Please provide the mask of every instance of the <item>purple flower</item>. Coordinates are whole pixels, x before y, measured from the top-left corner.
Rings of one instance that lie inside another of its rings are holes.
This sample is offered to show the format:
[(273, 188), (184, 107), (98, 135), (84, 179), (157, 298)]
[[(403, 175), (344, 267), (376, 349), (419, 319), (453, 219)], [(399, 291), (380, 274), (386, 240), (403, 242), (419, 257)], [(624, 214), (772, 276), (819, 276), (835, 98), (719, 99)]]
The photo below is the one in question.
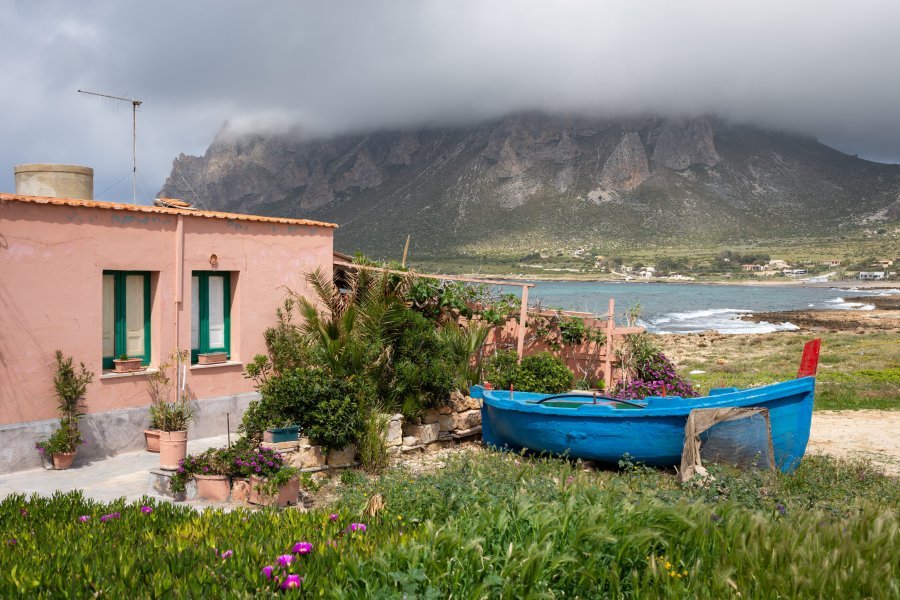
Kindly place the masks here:
[(273, 577), (274, 566), (270, 565), (266, 565), (262, 570), (262, 574), (268, 579), (272, 581)]
[(186, 470), (182, 467), (179, 467), (178, 472), (180, 473), (184, 473), (185, 471)]
[(224, 551), (221, 555), (221, 559), (226, 559), (232, 556), (233, 556), (233, 551), (229, 549), (229, 550)]
[(303, 580), (303, 578), (296, 574), (292, 574), (287, 576), (280, 586), (283, 590), (299, 588)]
[(261, 467), (257, 466), (255, 469), (256, 472), (261, 472)]
[(294, 558), (291, 554), (285, 554), (278, 557), (276, 562), (283, 567), (287, 567), (293, 562)]
[(299, 542), (293, 546), (292, 551), (293, 553), (303, 555), (311, 553), (313, 549), (313, 544), (306, 542)]
[(271, 461), (267, 461), (267, 465), (270, 467), (274, 466), (274, 463)]
[(17, 544), (18, 543), (16, 538), (12, 538), (8, 540), (7, 543), (10, 546), (16, 546)]
[(79, 521), (83, 523), (88, 521), (91, 517), (88, 515), (84, 515), (79, 517)]
[(366, 531), (366, 525), (361, 523), (351, 523), (349, 529), (352, 532), (362, 532)]
[(102, 516), (100, 519), (101, 522), (105, 522), (112, 519), (117, 519), (121, 516), (119, 512), (115, 512)]
[(149, 514), (153, 512), (153, 508), (149, 506), (143, 505), (140, 509), (141, 512), (145, 514)]
[(786, 512), (786, 508), (783, 504), (779, 503), (776, 506), (776, 508), (781, 515), (784, 515)]
[(20, 509), (20, 514), (23, 516), (27, 516), (28, 512), (26, 509)]
[(720, 520), (721, 518), (720, 516), (714, 513), (713, 513), (710, 518), (712, 521), (716, 522)]
[(205, 466), (204, 465), (203, 470), (204, 472), (208, 472), (209, 470), (209, 468)]
[(332, 522), (333, 520), (333, 522), (338, 520), (339, 516), (337, 513), (331, 513), (329, 517)]

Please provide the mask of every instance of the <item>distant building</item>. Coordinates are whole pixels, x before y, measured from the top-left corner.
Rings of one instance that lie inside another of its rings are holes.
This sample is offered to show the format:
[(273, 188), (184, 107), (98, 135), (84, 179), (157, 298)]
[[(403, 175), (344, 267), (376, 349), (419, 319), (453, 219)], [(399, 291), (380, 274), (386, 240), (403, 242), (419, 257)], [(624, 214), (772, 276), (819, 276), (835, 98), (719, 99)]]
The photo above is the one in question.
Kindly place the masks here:
[(883, 271), (873, 271), (871, 272), (863, 271), (858, 273), (858, 280), (880, 280), (885, 279), (886, 273)]
[(763, 271), (767, 268), (763, 265), (749, 264), (742, 265), (742, 269), (749, 272), (752, 271)]
[(829, 259), (831, 260), (826, 260), (821, 262), (820, 264), (824, 266), (831, 267), (838, 267), (840, 266), (842, 261), (838, 259)]
[(779, 259), (774, 259), (768, 261), (768, 266), (773, 269), (783, 269), (792, 267), (786, 261)]

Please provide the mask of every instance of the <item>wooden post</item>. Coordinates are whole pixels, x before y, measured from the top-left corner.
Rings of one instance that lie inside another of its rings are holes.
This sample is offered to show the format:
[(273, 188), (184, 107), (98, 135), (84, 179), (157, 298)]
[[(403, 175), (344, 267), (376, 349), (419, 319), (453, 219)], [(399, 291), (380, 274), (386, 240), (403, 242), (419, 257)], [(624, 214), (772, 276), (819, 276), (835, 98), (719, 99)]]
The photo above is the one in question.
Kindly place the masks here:
[(522, 292), (519, 322), (517, 333), (518, 334), (517, 347), (518, 361), (521, 362), (524, 354), (524, 346), (525, 334), (527, 326), (528, 286), (522, 285)]
[(614, 353), (614, 343), (613, 341), (615, 328), (614, 321), (614, 311), (615, 301), (611, 298), (608, 305), (608, 317), (606, 328), (606, 352), (603, 370), (605, 389), (608, 393), (611, 389), (612, 383), (612, 360)]

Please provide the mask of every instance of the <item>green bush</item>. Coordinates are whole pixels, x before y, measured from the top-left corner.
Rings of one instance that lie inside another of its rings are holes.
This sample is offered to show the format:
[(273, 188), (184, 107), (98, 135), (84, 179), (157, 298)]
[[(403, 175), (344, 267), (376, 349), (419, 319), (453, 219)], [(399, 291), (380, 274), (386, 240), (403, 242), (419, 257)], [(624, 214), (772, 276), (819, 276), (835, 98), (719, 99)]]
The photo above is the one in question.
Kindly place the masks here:
[(298, 424), (312, 442), (330, 449), (338, 449), (355, 440), (361, 428), (360, 405), (367, 400), (368, 386), (364, 381), (349, 377), (336, 377), (327, 370), (319, 367), (299, 367), (268, 378), (260, 387), (260, 399), (251, 402), (244, 414), (239, 430), (252, 440), (259, 440), (266, 428)]
[(517, 390), (549, 394), (560, 393), (572, 389), (574, 376), (562, 360), (551, 353), (544, 352), (524, 357), (519, 365), (516, 352), (512, 350), (500, 350), (487, 361), (485, 368), (485, 380), (490, 382), (496, 389), (508, 389), (511, 385)]

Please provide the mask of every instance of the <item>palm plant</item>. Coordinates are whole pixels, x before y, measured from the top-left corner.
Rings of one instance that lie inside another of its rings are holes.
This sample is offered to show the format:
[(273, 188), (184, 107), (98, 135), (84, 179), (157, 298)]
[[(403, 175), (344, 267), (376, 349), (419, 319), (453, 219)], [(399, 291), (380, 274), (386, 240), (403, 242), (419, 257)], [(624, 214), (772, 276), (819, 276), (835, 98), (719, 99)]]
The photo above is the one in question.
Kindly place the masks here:
[(492, 325), (479, 321), (469, 321), (464, 325), (459, 325), (453, 321), (444, 321), (441, 326), (438, 333), (450, 351), (457, 366), (457, 386), (464, 391), (471, 385), (475, 385), (481, 380), (483, 356), (482, 349), (486, 339), (490, 332)]

